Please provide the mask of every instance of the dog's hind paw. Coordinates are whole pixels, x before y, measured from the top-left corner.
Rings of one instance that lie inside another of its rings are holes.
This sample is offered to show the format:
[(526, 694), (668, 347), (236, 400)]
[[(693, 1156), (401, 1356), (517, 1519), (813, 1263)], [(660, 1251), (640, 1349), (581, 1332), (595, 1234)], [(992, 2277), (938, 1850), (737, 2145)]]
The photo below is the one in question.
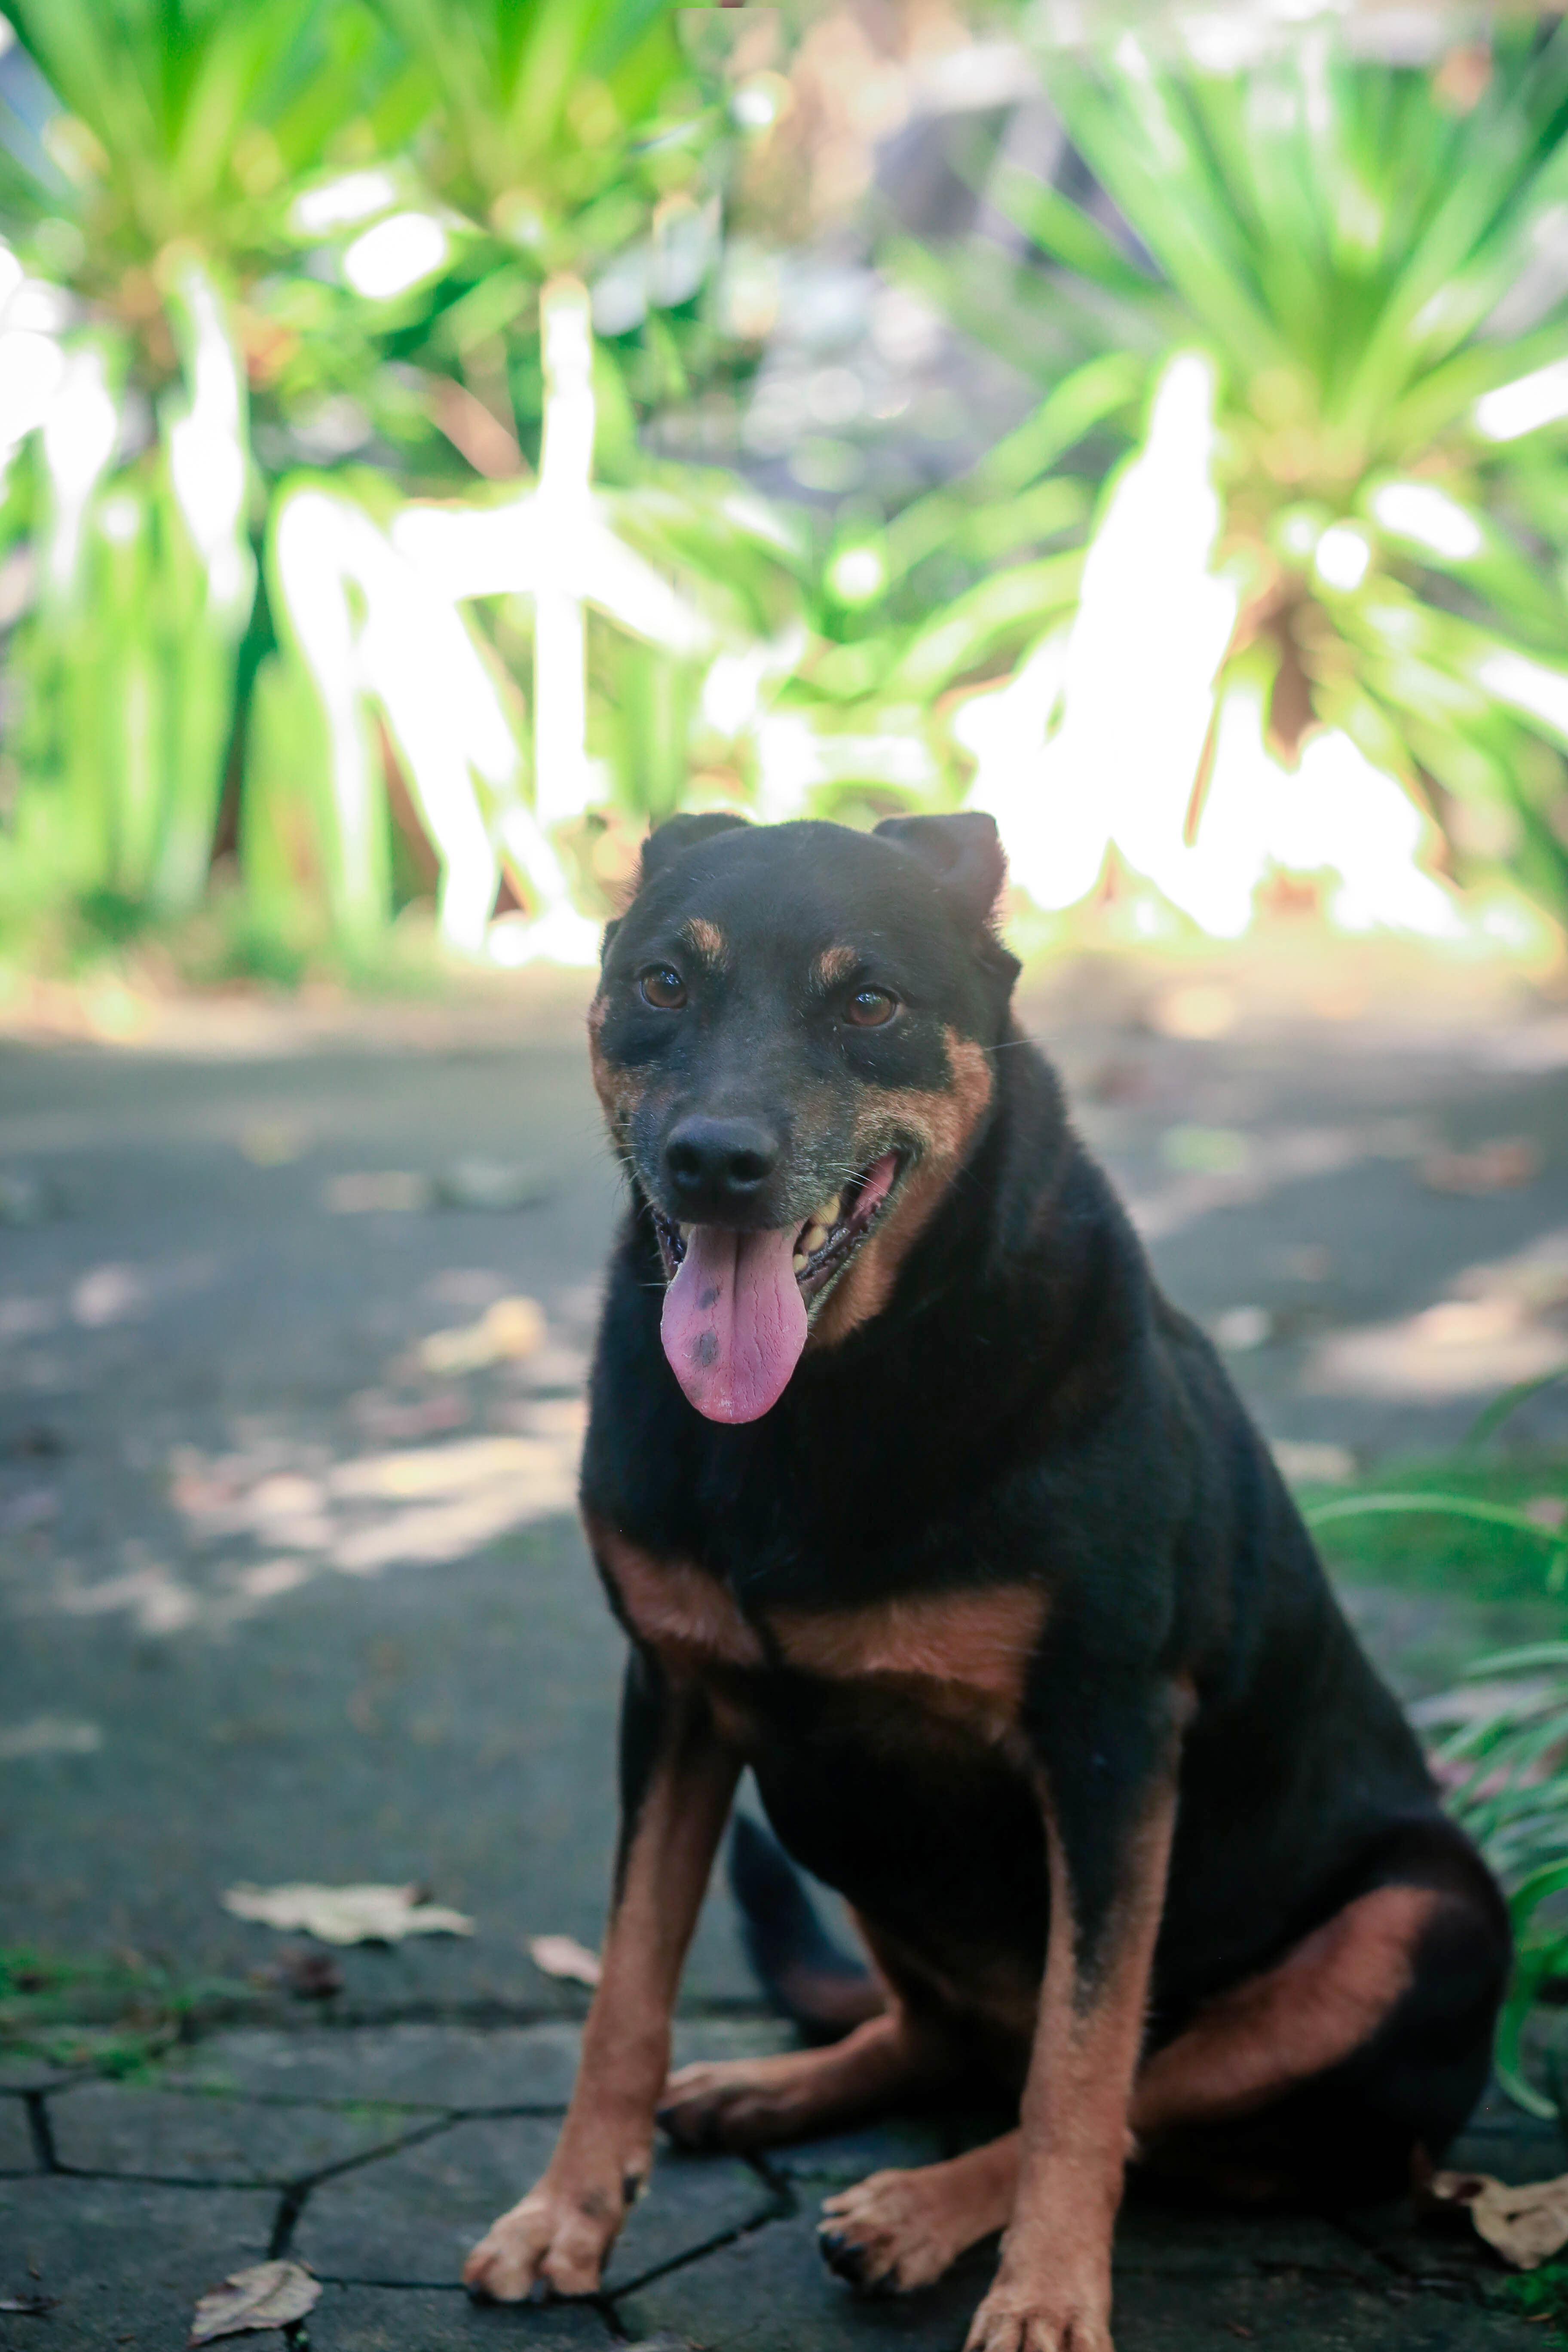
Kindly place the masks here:
[(942, 2195), (916, 2171), (885, 2170), (826, 2200), (818, 2231), (819, 2249), (827, 2266), (862, 2292), (900, 2293), (930, 2284), (943, 2274), (962, 2250), (943, 2225)]
[(805, 2135), (828, 2111), (820, 2093), (826, 2053), (804, 2051), (770, 2058), (693, 2063), (669, 2078), (657, 2110), (657, 2122), (675, 2145), (689, 2150), (744, 2149), (775, 2144)]

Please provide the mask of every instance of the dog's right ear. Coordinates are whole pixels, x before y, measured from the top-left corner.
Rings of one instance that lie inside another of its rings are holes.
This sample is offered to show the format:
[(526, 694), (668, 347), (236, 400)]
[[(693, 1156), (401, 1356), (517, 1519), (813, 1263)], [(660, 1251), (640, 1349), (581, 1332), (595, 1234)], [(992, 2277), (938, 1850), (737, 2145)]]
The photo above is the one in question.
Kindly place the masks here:
[(950, 899), (970, 921), (990, 924), (1005, 877), (1005, 860), (994, 818), (978, 811), (936, 815), (904, 815), (884, 819), (874, 828), (875, 834), (921, 861)]
[(606, 922), (602, 935), (600, 959), (602, 971), (606, 961), (615, 938), (621, 926), (622, 918), (616, 917)]
[(647, 837), (643, 845), (641, 858), (641, 881), (645, 884), (703, 839), (733, 829), (746, 827), (747, 819), (719, 811), (700, 814), (678, 814), (667, 820)]

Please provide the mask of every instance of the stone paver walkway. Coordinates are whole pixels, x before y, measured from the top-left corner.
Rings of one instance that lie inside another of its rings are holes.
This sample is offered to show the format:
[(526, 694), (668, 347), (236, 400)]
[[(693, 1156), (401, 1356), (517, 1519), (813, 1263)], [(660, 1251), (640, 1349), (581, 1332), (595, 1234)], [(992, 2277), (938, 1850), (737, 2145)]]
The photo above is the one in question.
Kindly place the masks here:
[[(546, 2160), (575, 2062), (576, 2028), (557, 2022), (489, 2032), (433, 2024), (220, 2031), (174, 2055), (144, 2082), (121, 2084), (11, 2060), (0, 2093), (0, 2301), (38, 2305), (0, 2315), (5, 2352), (160, 2352), (181, 2345), (196, 2295), (244, 2264), (284, 2253), (308, 2265), (325, 2288), (301, 2337), (314, 2352), (432, 2352), (503, 2343), (541, 2352), (652, 2339), (742, 2352), (853, 2352), (892, 2340), (919, 2352), (956, 2352), (994, 2255), (983, 2248), (937, 2288), (907, 2298), (858, 2299), (826, 2273), (812, 2242), (818, 2200), (872, 2168), (936, 2160), (973, 2136), (952, 2117), (900, 2118), (753, 2160), (665, 2155), (614, 2252), (602, 2295), (583, 2303), (504, 2309), (472, 2306), (456, 2282), (468, 2249)], [(1163, 2204), (1133, 2189), (1118, 2237), (1116, 2336), (1121, 2352), (1186, 2352), (1246, 2341), (1292, 2352), (1526, 2352), (1542, 2334), (1511, 2307), (1500, 2269), (1463, 2228), (1419, 2228), (1403, 2206), (1332, 2220), (1310, 2214), (1242, 2218)], [(1557, 2137), (1492, 2100), (1455, 2155), (1509, 2178), (1534, 2178), (1563, 2164)], [(679, 2029), (679, 2057), (779, 2047), (773, 2023), (694, 2019)]]
[[(441, 2352), (448, 2345), (585, 2346), (668, 2336), (734, 2352), (836, 2352), (887, 2338), (957, 2352), (985, 2260), (927, 2296), (859, 2303), (822, 2270), (810, 2240), (819, 2195), (878, 2165), (942, 2154), (956, 2126), (918, 2119), (759, 2162), (664, 2160), (595, 2304), (510, 2311), (472, 2309), (455, 2284), (465, 2249), (539, 2167), (569, 2089), (581, 1998), (531, 1968), (526, 1939), (547, 1931), (598, 1941), (613, 1829), (612, 1725), (620, 1653), (569, 1510), (595, 1287), (617, 1195), (587, 1080), (577, 1013), (519, 1028), (416, 1011), (354, 1035), (273, 1024), (236, 1042), (222, 1025), (144, 1053), (0, 1042), (0, 1944), (198, 1989), (198, 2038), (132, 2083), (14, 2057), (0, 2074), (0, 2299), (43, 2308), (0, 2313), (4, 2352), (173, 2352), (200, 2292), (270, 2251), (292, 2250), (328, 2283), (307, 2331), (315, 2352)], [(1360, 1024), (1327, 1011), (1235, 1003), (1229, 1029), (1105, 979), (1037, 1005), (1086, 1128), (1133, 1203), (1172, 1294), (1218, 1330), (1271, 1437), (1380, 1454), (1448, 1443), (1519, 1364), (1568, 1342), (1561, 1270), (1568, 1261), (1568, 1038), (1559, 1013), (1405, 1024), (1371, 987)], [(1482, 2251), (1388, 2213), (1344, 2221), (1220, 2220), (1133, 2201), (1121, 2237), (1118, 2352), (1252, 2342), (1305, 2352), (1537, 2345)], [(282, 1939), (223, 1910), (224, 1888), (294, 1880), (421, 1882), (477, 1921), (473, 1938), (345, 1952), (331, 2019), (257, 1985)], [(1402, 1689), (1429, 1688), (1479, 1643), (1531, 1636), (1541, 1616), (1363, 1591), (1360, 1622)], [(709, 1905), (688, 1976), (682, 2049), (703, 2055), (768, 2039), (721, 1888)], [(1425, 1182), (1426, 1158), (1510, 1136), (1530, 1144), (1531, 1181), (1469, 1196)], [(1519, 2179), (1563, 2169), (1562, 2147), (1497, 2109), (1465, 2154)], [(1568, 1432), (1568, 1389), (1521, 1421), (1539, 1444)], [(543, 1331), (519, 1342), (516, 1298), (543, 1309)]]

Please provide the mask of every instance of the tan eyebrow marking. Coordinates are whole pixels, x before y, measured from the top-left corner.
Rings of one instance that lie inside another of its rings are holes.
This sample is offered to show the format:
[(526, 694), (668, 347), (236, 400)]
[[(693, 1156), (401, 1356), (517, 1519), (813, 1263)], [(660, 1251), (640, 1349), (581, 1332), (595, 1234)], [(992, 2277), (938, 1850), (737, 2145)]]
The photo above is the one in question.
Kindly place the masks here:
[(856, 950), (850, 946), (840, 944), (829, 948), (817, 958), (815, 969), (816, 978), (822, 987), (828, 988), (846, 978), (854, 971), (859, 960)]
[(726, 955), (726, 941), (719, 927), (705, 918), (694, 917), (688, 919), (680, 928), (679, 936), (685, 940), (698, 957), (710, 966), (721, 966)]

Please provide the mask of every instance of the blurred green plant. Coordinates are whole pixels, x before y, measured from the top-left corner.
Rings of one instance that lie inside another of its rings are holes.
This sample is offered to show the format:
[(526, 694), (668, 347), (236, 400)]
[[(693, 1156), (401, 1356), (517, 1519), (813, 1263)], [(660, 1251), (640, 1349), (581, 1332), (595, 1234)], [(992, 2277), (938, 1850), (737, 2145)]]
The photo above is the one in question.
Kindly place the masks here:
[(922, 733), (945, 796), (955, 803), (963, 789), (957, 761), (931, 716), (952, 686), (1004, 668), (1076, 604), (1096, 483), (1061, 464), (1105, 418), (1125, 409), (1142, 387), (1142, 370), (1124, 353), (1105, 353), (1068, 373), (1019, 426), (954, 479), (912, 500), (889, 519), (848, 500), (820, 525), (805, 612), (813, 641), (787, 698), (827, 732)]
[[(596, 274), (612, 338), (590, 343), (589, 440), (572, 466), (618, 486), (612, 524), (718, 619), (769, 630), (780, 620), (778, 546), (758, 573), (756, 531), (736, 529), (727, 491), (639, 457), (637, 404), (684, 388), (715, 343), (707, 293), (719, 246), (721, 178), (731, 133), (721, 85), (693, 77), (666, 12), (626, 0), (480, 0), (440, 12), (412, 0), (107, 5), (107, 0), (17, 1), (9, 15), (58, 110), (34, 137), (25, 107), (0, 124), (0, 224), (40, 284), (68, 290), (69, 327), (23, 336), (40, 381), (35, 415), (0, 413), (13, 445), (42, 419), (13, 463), (0, 544), (31, 539), (36, 593), (12, 648), (22, 713), (10, 736), (12, 821), (0, 847), (0, 892), (13, 904), (73, 905), (114, 936), (194, 907), (222, 827), (237, 846), (250, 930), (295, 961), (313, 929), (363, 958), (394, 911), (393, 810), (423, 831), (443, 866), (446, 908), (458, 843), (475, 887), (486, 834), (493, 878), (507, 826), (472, 765), (415, 762), (368, 693), (362, 583), (348, 579), (337, 669), (302, 660), (303, 615), (279, 604), (277, 562), (258, 602), (256, 559), (283, 503), (334, 466), (338, 499), (379, 530), (405, 490), (491, 494), (475, 474), (526, 489), (543, 436), (542, 291), (574, 272)], [(639, 644), (613, 631), (595, 643), (595, 729), (620, 745), (623, 797), (667, 807), (681, 793), (696, 695), (689, 646)], [(505, 676), (521, 659), (570, 702), (572, 662), (536, 658), (537, 612), (574, 614), (583, 672), (585, 600), (539, 575), (503, 615), (481, 601), (450, 621), (490, 673), (510, 736), (522, 709)], [(552, 857), (539, 846), (512, 868), (524, 904), (536, 908)], [(637, 711), (659, 713), (653, 763), (630, 756)], [(546, 551), (564, 578), (577, 558), (568, 527)], [(471, 950), (483, 928), (468, 913), (447, 935)], [(497, 754), (511, 786), (527, 779), (519, 755)]]
[(536, 302), (548, 278), (566, 273), (595, 281), (595, 325), (603, 338), (598, 366), (600, 474), (638, 471), (630, 427), (633, 414), (686, 395), (721, 357), (706, 296), (720, 253), (721, 190), (735, 137), (721, 83), (689, 65), (671, 12), (638, 0), (375, 0), (433, 103), (410, 151), (422, 184), (448, 218), (462, 224), (459, 248), (422, 319), (411, 320), (399, 340), (402, 355), (456, 377), (514, 436), (527, 461), (536, 464), (544, 403)]
[(388, 77), (391, 60), (381, 28), (362, 10), (310, 0), (190, 0), (107, 7), (92, 0), (14, 0), (6, 14), (58, 106), (35, 141), (12, 134), (0, 154), (0, 222), (22, 258), (68, 298), (59, 343), (7, 336), (8, 359), (25, 358), (40, 376), (42, 426), (13, 466), (12, 497), (31, 533), (37, 591), (12, 652), (21, 700), (12, 823), (0, 886), (6, 898), (82, 905), (112, 929), (191, 910), (205, 891), (236, 726), (238, 652), (254, 608), (256, 479), (250, 450), (248, 366), (261, 376), (279, 355), (277, 331), (249, 300), (266, 271), (289, 254), (286, 199)]
[[(1472, 1661), (1452, 1689), (1423, 1703), (1420, 1719), (1436, 1735), (1429, 1754), (1448, 1809), (1475, 1839), (1506, 1889), (1516, 1948), (1515, 1966), (1499, 2026), (1495, 2053), (1497, 2075), (1512, 2100), (1531, 2113), (1568, 2122), (1568, 2107), (1550, 2035), (1542, 2051), (1531, 2046), (1542, 2003), (1568, 1978), (1568, 1923), (1562, 1900), (1568, 1892), (1568, 1642), (1555, 1639), (1521, 1644)], [(1568, 1540), (1563, 1528), (1483, 1495), (1441, 1491), (1423, 1484), (1419, 1490), (1367, 1492), (1307, 1502), (1303, 1513), (1313, 1534), (1365, 1521), (1432, 1518), (1511, 1539), (1514, 1549), (1546, 1556), (1544, 1591), (1558, 1595), (1568, 1572)], [(1539, 1382), (1507, 1391), (1481, 1416), (1472, 1435), (1483, 1442)]]
[[(1206, 353), (1217, 383), (1218, 564), (1239, 588), (1239, 613), (1216, 690), (1244, 677), (1263, 693), (1269, 749), (1289, 765), (1315, 725), (1342, 729), (1371, 763), (1401, 780), (1434, 810), (1462, 877), (1507, 867), (1554, 909), (1568, 894), (1568, 442), (1563, 282), (1550, 262), (1568, 181), (1568, 36), (1559, 25), (1494, 21), (1489, 42), (1430, 72), (1352, 58), (1323, 31), (1303, 32), (1246, 70), (1216, 73), (1126, 37), (1111, 55), (1043, 53), (1046, 90), (1120, 223), (997, 158), (984, 169), (984, 192), (1050, 263), (917, 249), (893, 236), (889, 256), (973, 331), (1047, 385), (1075, 382), (1097, 352), (1146, 371), (1184, 349)], [(1102, 457), (1112, 463), (1136, 415), (1123, 406)], [(1200, 814), (1205, 774), (1198, 764), (1188, 838)]]
[(69, 1958), (28, 1948), (0, 1948), (0, 2054), (37, 2060), (48, 2067), (81, 2069), (115, 2080), (150, 2079), (159, 2062), (201, 2028), (224, 2018), (254, 2014), (276, 1991), (268, 1980), (182, 1977), (166, 1965), (127, 1952), (113, 1958)]
[[(1568, 1928), (1561, 1898), (1568, 1892), (1568, 1643), (1561, 1641), (1527, 1645), (1477, 1660), (1452, 1697), (1460, 1721), (1434, 1751), (1434, 1764), (1447, 1782), (1449, 1809), (1479, 1843), (1505, 1885), (1515, 1940), (1515, 1969), (1498, 2031), (1494, 2062), (1500, 2080), (1516, 2103), (1534, 2114), (1568, 2122), (1568, 2100), (1557, 2074), (1558, 2053), (1548, 2044), (1545, 2088), (1532, 2080), (1528, 2051), (1531, 2027), (1542, 1997), (1568, 1978)], [(1467, 1690), (1475, 1697), (1465, 1720)]]
[[(1034, 242), (1032, 261), (887, 244), (888, 257), (1038, 383), (1035, 412), (964, 476), (890, 514), (853, 497), (786, 525), (719, 480), (647, 458), (637, 428), (661, 406), (747, 373), (757, 349), (727, 330), (717, 289), (724, 189), (742, 136), (720, 53), (646, 0), (16, 0), (9, 16), (63, 111), (0, 127), (0, 224), (38, 279), (69, 290), (48, 425), (12, 460), (0, 546), (32, 541), (36, 592), (13, 650), (21, 695), (0, 891), (84, 906), (110, 931), (195, 903), (216, 842), (236, 844), (253, 926), (288, 938), (286, 962), (314, 927), (365, 951), (432, 845), (450, 909), (452, 844), (467, 839), (471, 894), (487, 856), (536, 912), (547, 859), (512, 856), (519, 806), (542, 815), (580, 899), (612, 888), (630, 830), (696, 791), (777, 814), (958, 803), (980, 739), (959, 709), (1065, 646), (1115, 513), (1123, 457), (1151, 458), (1142, 417), (1184, 353), (1205, 355), (1221, 572), (1237, 614), (1214, 696), (1180, 781), (1185, 840), (1198, 830), (1232, 693), (1258, 702), (1272, 757), (1320, 791), (1312, 745), (1326, 729), (1433, 809), (1461, 879), (1507, 869), (1553, 908), (1568, 898), (1568, 466), (1564, 300), (1551, 236), (1568, 183), (1568, 32), (1500, 26), (1458, 77), (1352, 60), (1315, 32), (1245, 71), (1220, 75), (1122, 43), (1112, 58), (1048, 56), (1047, 88), (1117, 217), (989, 157), (984, 192)], [(527, 497), (545, 454), (547, 289), (590, 287), (591, 483), (596, 520), (676, 589), (702, 628), (647, 635), (580, 583), (567, 542), (527, 580), (466, 572), (446, 596), (514, 748), (500, 796), (471, 761), (432, 785), (367, 680), (375, 646), (349, 583), (339, 670), (312, 666), (276, 558), (283, 504), (328, 492), (388, 540), (404, 497), (460, 498), (475, 515)], [(1052, 722), (1048, 661), (1001, 733), (991, 712), (994, 768)]]

